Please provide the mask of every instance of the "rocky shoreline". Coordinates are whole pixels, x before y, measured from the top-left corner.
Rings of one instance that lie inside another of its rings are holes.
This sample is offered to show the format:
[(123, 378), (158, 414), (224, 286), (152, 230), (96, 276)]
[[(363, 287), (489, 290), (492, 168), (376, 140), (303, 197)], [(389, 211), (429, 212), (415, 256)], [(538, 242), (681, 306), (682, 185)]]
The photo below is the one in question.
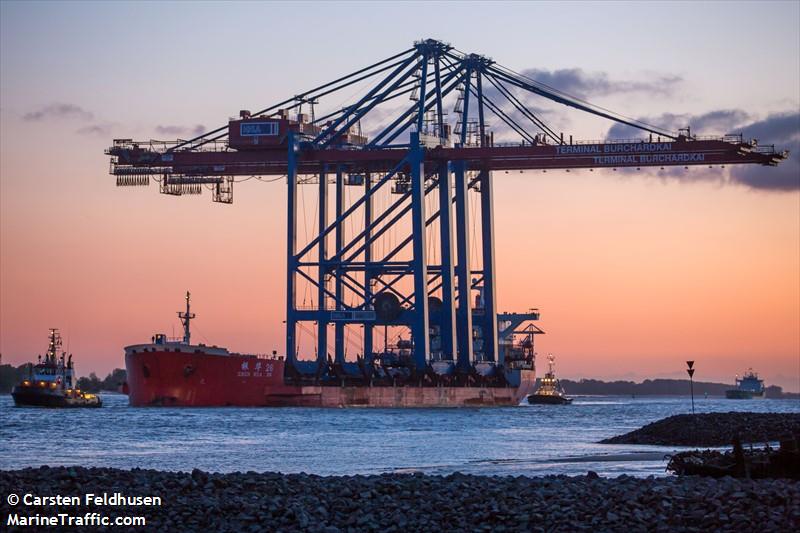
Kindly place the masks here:
[[(253, 473), (210, 474), (196, 470), (190, 473), (72, 467), (44, 467), (0, 472), (3, 526), (11, 531), (37, 528), (8, 526), (9, 513), (20, 515), (55, 515), (60, 512), (78, 515), (95, 512), (109, 516), (138, 515), (147, 517), (146, 528), (112, 528), (117, 531), (305, 531), (331, 533), (350, 531), (656, 531), (780, 531), (796, 530), (800, 524), (800, 483), (784, 480), (750, 480), (670, 477), (641, 479), (625, 476), (604, 479), (590, 472), (587, 476), (493, 477), (454, 474), (449, 476), (399, 475), (323, 477), (303, 474)], [(9, 505), (6, 497), (11, 494), (82, 496), (86, 494), (121, 493), (127, 496), (160, 496), (163, 505), (152, 507), (43, 506)]]
[(762, 444), (768, 442), (776, 442), (787, 437), (800, 437), (800, 413), (785, 413), (721, 412), (719, 413), (685, 414), (672, 416), (652, 423), (632, 432), (602, 440), (600, 444), (638, 444), (688, 446), (708, 446), (715, 447), (731, 445), (738, 435), (742, 443)]

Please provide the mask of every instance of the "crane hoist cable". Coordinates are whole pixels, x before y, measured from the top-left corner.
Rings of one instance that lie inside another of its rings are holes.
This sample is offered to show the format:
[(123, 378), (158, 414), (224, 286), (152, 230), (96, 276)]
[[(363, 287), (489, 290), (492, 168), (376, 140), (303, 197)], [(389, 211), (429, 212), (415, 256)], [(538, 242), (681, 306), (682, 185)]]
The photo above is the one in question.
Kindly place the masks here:
[(617, 116), (628, 121), (634, 122), (648, 128), (658, 129), (658, 127), (638, 119), (633, 118), (587, 101), (541, 82), (521, 73), (516, 72), (511, 69), (498, 64), (497, 67), (507, 70), (510, 73), (542, 87), (554, 93), (573, 100), (580, 103)]
[(610, 120), (665, 137), (675, 139), (674, 135), (649, 124), (585, 101), (562, 92), (549, 89), (541, 83), (513, 71), (492, 65), (489, 69), (504, 80), (519, 87), (554, 101)]
[[(253, 114), (252, 116), (259, 116), (274, 109), (279, 109), (287, 104), (294, 102), (299, 98), (309, 98), (313, 99), (319, 97), (316, 93), (339, 83), (344, 83), (338, 90), (354, 82), (350, 78), (361, 75), (377, 67), (403, 57), (410, 53), (417, 54), (416, 48), (411, 48), (366, 67), (319, 86), (315, 88), (273, 105)], [(174, 151), (188, 145), (193, 149), (223, 137), (227, 134), (213, 138), (208, 138), (209, 135), (213, 135), (225, 130), (229, 127), (226, 125), (207, 132), (192, 139), (182, 142), (167, 150), (169, 152)], [(390, 65), (378, 71), (374, 72), (369, 75), (374, 75), (392, 67), (394, 65)], [(407, 60), (407, 58), (398, 60), (397, 64)], [(202, 141), (195, 145), (195, 141)]]
[(546, 135), (551, 137), (555, 143), (559, 143), (560, 139), (553, 130), (546, 125), (542, 120), (537, 117), (517, 98), (513, 94), (509, 89), (504, 86), (501, 82), (491, 75), (485, 75), (486, 79), (518, 110), (532, 122)]

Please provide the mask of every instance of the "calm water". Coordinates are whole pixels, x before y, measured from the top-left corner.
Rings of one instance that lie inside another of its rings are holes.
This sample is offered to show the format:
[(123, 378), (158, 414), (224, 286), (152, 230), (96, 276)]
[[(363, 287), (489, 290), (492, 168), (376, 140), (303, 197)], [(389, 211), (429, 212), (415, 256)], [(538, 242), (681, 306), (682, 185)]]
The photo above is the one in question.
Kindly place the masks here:
[[(227, 408), (223, 409), (129, 408), (126, 395), (103, 395), (103, 409), (61, 410), (13, 407), (11, 396), (0, 396), (0, 470), (41, 465), (70, 465), (153, 468), (166, 470), (255, 471), (306, 472), (327, 475), (417, 471), (442, 474), (457, 472), (491, 475), (583, 474), (590, 469), (604, 475), (630, 474), (639, 476), (664, 474), (664, 454), (674, 451), (674, 447), (602, 445), (596, 441), (637, 428), (663, 417), (690, 411), (690, 399), (673, 397), (578, 397), (572, 406), (522, 406), (517, 408), (397, 409)], [(719, 398), (699, 399), (695, 399), (697, 412), (742, 410), (782, 412), (800, 412), (800, 400), (731, 401)]]

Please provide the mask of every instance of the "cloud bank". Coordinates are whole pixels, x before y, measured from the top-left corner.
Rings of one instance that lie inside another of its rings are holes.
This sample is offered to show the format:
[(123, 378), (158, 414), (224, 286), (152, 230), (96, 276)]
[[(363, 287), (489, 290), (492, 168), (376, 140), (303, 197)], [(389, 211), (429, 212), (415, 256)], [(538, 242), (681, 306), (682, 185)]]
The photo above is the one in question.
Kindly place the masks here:
[(104, 124), (92, 124), (81, 128), (76, 131), (80, 135), (92, 136), (105, 137), (111, 137), (112, 124), (102, 123)]
[[(677, 132), (679, 128), (691, 126), (693, 134), (718, 134), (731, 133), (743, 124), (747, 123), (752, 118), (743, 110), (733, 109), (717, 110), (699, 115), (666, 113), (656, 116), (637, 119), (667, 131)], [(647, 134), (641, 130), (624, 124), (614, 123), (607, 134), (607, 139), (618, 139), (639, 138)]]
[(77, 105), (68, 103), (54, 103), (45, 106), (37, 110), (28, 112), (23, 115), (23, 120), (31, 122), (43, 121), (53, 119), (66, 119), (93, 120), (94, 114)]
[(789, 158), (783, 161), (776, 167), (767, 167), (750, 165), (733, 167), (730, 172), (731, 181), (757, 189), (788, 191), (800, 190), (800, 113), (795, 112), (772, 115), (763, 120), (751, 123), (741, 128), (746, 138), (757, 138), (760, 144), (775, 144), (777, 149), (788, 149), (790, 153)]
[[(776, 167), (768, 167), (757, 165), (732, 166), (729, 170), (727, 178), (728, 183), (740, 184), (755, 189), (779, 191), (791, 191), (800, 190), (800, 112), (796, 111), (772, 114), (761, 120), (756, 120), (745, 111), (736, 109), (712, 111), (701, 115), (677, 114), (664, 114), (654, 117), (647, 117), (640, 119), (670, 132), (690, 125), (694, 134), (706, 135), (711, 134), (742, 133), (745, 139), (757, 139), (760, 145), (774, 144), (777, 150), (789, 150), (790, 156)], [(622, 124), (614, 124), (609, 130), (607, 139), (641, 138), (645, 135), (641, 130)], [(667, 175), (676, 176), (680, 175), (682, 179), (706, 179), (720, 177), (705, 173), (699, 178), (693, 176), (684, 178), (685, 173), (673, 172)]]
[[(22, 119), (27, 122), (45, 122), (58, 120), (91, 122), (95, 119), (94, 113), (76, 104), (61, 102), (55, 102), (23, 114)], [(205, 133), (206, 129), (201, 123), (193, 126), (165, 125), (157, 125), (154, 129), (158, 134), (173, 137), (195, 137)], [(99, 121), (95, 123), (91, 123), (76, 130), (76, 134), (88, 136), (110, 136), (113, 124), (107, 121)]]
[(185, 136), (196, 137), (206, 132), (205, 126), (201, 124), (198, 124), (192, 127), (189, 127), (173, 125), (158, 125), (154, 128), (156, 132), (161, 135), (180, 136), (184, 135)]
[(672, 75), (662, 75), (655, 77), (652, 81), (618, 80), (611, 79), (606, 72), (587, 72), (580, 68), (556, 69), (555, 70), (537, 69), (523, 69), (522, 74), (534, 80), (565, 93), (582, 98), (612, 94), (637, 92), (663, 95), (672, 94), (683, 80), (680, 76)]
[[(521, 74), (553, 89), (577, 98), (587, 100), (612, 94), (631, 94), (638, 93), (650, 95), (657, 94), (661, 96), (674, 94), (683, 80), (680, 76), (664, 75), (648, 76), (648, 81), (613, 79), (608, 73), (600, 71), (588, 72), (580, 68), (552, 69), (524, 69)], [(562, 131), (569, 128), (571, 122), (569, 118), (570, 110), (545, 98), (523, 90), (514, 88), (508, 83), (507, 88), (531, 111), (555, 131)], [(527, 131), (535, 133), (539, 131), (524, 115), (517, 111), (491, 83), (484, 82), (483, 87), (485, 95)], [(519, 136), (498, 118), (492, 117), (493, 130), (502, 138)]]

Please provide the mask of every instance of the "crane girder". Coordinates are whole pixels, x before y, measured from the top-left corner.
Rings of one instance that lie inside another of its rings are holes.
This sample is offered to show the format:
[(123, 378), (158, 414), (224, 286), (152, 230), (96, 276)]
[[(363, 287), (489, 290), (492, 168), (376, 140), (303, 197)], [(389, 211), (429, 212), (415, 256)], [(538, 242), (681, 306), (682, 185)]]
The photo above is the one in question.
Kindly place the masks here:
[[(474, 147), (439, 147), (424, 149), (424, 163), (434, 165), (444, 161), (464, 160), (470, 170), (542, 170), (715, 165), (746, 164), (776, 165), (788, 155), (771, 147), (760, 147), (751, 142), (721, 138), (696, 140), (680, 136), (675, 142), (606, 142), (553, 145), (548, 144)], [(151, 170), (153, 175), (218, 176), (283, 175), (287, 172), (287, 150), (202, 151), (160, 152), (135, 144), (120, 143), (109, 149), (107, 153), (113, 157), (111, 174), (124, 175)], [(303, 174), (319, 174), (326, 167), (342, 167), (351, 172), (379, 172), (391, 169), (406, 156), (406, 150), (397, 148), (358, 150), (329, 148), (302, 150), (298, 155), (298, 171)]]

